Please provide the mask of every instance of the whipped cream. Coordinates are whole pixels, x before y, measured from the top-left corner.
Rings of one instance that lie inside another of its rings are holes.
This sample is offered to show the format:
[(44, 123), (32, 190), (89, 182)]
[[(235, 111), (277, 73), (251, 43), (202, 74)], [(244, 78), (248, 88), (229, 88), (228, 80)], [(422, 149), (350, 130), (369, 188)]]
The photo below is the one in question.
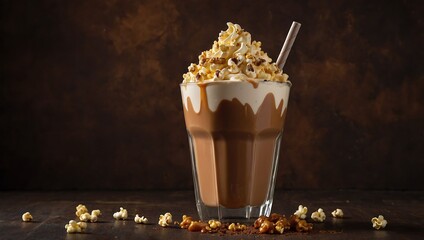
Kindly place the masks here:
[(196, 82), (206, 82), (227, 80), (238, 81), (256, 81), (267, 80), (279, 82), (288, 82), (288, 75), (282, 72), (267, 54), (261, 50), (261, 42), (257, 41), (251, 41), (251, 34), (245, 31), (239, 25), (227, 22), (228, 30), (222, 31), (219, 35), (218, 41), (214, 41), (211, 49), (207, 51), (202, 52), (199, 58), (199, 64), (192, 63), (188, 68), (188, 72), (183, 75), (183, 83)]
[[(230, 101), (236, 97), (243, 105), (248, 104), (252, 109), (255, 114), (256, 114), (267, 94), (272, 93), (275, 100), (275, 108), (277, 109), (279, 104), (283, 99), (283, 107), (281, 113), (282, 116), (287, 107), (289, 95), (290, 85), (288, 84), (278, 84), (269, 81), (260, 82), (256, 88), (251, 83), (238, 81), (228, 81), (217, 81), (208, 83), (206, 89), (206, 96), (209, 109), (214, 113), (222, 100), (226, 100)], [(181, 89), (182, 99), (184, 107), (188, 110), (188, 99), (190, 99), (193, 110), (197, 113), (199, 113), (201, 108), (201, 86), (198, 84), (184, 84)]]

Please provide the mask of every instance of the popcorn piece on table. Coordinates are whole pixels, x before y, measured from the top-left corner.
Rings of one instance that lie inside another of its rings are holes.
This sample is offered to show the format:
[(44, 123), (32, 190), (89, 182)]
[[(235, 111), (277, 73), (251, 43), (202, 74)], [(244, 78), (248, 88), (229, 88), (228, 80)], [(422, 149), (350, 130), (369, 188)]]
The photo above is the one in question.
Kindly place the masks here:
[(298, 210), (293, 214), (299, 217), (301, 219), (305, 219), (306, 217), (307, 212), (308, 210), (306, 206), (304, 207), (303, 205), (299, 205), (298, 208)]
[(211, 229), (215, 229), (221, 227), (221, 225), (222, 225), (220, 221), (216, 220), (209, 220), (208, 222), (209, 226)]
[(117, 220), (124, 220), (128, 218), (128, 214), (127, 210), (122, 207), (120, 207), (120, 211), (119, 212), (115, 212), (113, 215), (113, 217)]
[(342, 210), (343, 209), (337, 209), (332, 212), (332, 216), (335, 218), (343, 218), (344, 214)]
[(172, 222), (172, 215), (168, 212), (163, 215), (160, 215), (158, 224), (163, 227), (169, 226)]
[(80, 204), (76, 207), (76, 211), (77, 210), (75, 214), (76, 214), (77, 217), (79, 217), (83, 214), (88, 212), (88, 210), (85, 205), (81, 204)]
[(82, 214), (79, 216), (80, 221), (85, 222), (87, 222), (91, 220), (91, 215), (87, 212)]
[(378, 217), (374, 217), (371, 219), (372, 225), (373, 223), (373, 228), (377, 229), (378, 230), (386, 227), (387, 223), (387, 222), (384, 218), (384, 216), (380, 215)]
[(180, 228), (185, 229), (187, 229), (193, 221), (192, 217), (185, 215), (183, 215), (182, 218), (182, 220), (179, 225), (180, 225)]
[(233, 231), (242, 231), (247, 229), (247, 226), (243, 224), (237, 223), (232, 223), (228, 226), (228, 230)]
[(85, 222), (89, 222), (87, 221), (93, 222), (97, 222), (98, 218), (101, 214), (100, 210), (96, 209), (98, 210), (93, 210), (91, 214), (91, 215), (87, 212), (80, 215), (79, 219), (81, 220), (79, 221)]
[(25, 212), (22, 216), (22, 220), (25, 222), (27, 222), (32, 221), (33, 217), (32, 216), (29, 212)]
[(143, 216), (139, 217), (139, 213), (138, 215), (137, 213), (134, 219), (135, 222), (137, 223), (146, 224), (148, 221), (148, 219)]
[(78, 233), (82, 232), (87, 228), (87, 224), (84, 222), (77, 222), (73, 220), (71, 220), (68, 222), (70, 223), (65, 225), (65, 230), (66, 228), (67, 233)]
[(277, 233), (283, 234), (285, 229), (290, 227), (291, 226), (286, 224), (288, 224), (287, 220), (282, 220), (284, 219), (280, 220), (279, 220), (276, 222), (274, 227)]
[(312, 213), (311, 215), (311, 219), (312, 219), (317, 222), (323, 222), (326, 218), (326, 216), (322, 208), (319, 208), (317, 211)]
[(98, 218), (101, 214), (101, 211), (98, 209), (94, 210), (92, 210), (91, 214), (90, 218), (91, 217), (90, 221), (93, 222), (97, 222)]

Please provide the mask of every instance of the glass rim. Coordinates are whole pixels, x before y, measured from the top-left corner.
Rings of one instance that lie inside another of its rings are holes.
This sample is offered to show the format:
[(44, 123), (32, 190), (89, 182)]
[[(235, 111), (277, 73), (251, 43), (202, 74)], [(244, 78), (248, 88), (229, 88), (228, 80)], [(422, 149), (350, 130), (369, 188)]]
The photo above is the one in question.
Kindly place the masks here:
[(231, 80), (215, 80), (217, 81), (198, 82), (187, 82), (185, 83), (183, 82), (179, 84), (180, 86), (191, 85), (200, 85), (219, 84), (223, 83), (228, 84), (237, 84), (241, 83), (256, 84), (281, 84), (286, 85), (289, 87), (293, 86), (292, 85), (291, 81), (281, 82), (269, 80), (260, 80), (258, 81), (254, 80), (250, 81), (246, 80), (235, 81)]

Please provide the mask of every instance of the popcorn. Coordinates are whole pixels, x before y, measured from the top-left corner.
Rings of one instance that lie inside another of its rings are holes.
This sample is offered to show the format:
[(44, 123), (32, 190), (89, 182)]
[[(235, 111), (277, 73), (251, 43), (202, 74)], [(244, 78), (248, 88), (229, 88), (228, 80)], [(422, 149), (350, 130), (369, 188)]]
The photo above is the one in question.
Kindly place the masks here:
[(304, 205), (299, 205), (298, 208), (298, 210), (293, 214), (299, 217), (301, 219), (305, 219), (306, 217), (307, 211), (308, 211), (307, 207), (302, 206)]
[(242, 231), (247, 229), (247, 226), (243, 224), (238, 223), (234, 224), (236, 223), (232, 223), (228, 226), (228, 230), (233, 231)]
[(98, 216), (102, 215), (101, 214), (101, 211), (98, 209), (94, 210), (91, 212), (91, 217), (90, 221), (93, 222), (97, 222), (98, 218)]
[(221, 227), (221, 225), (222, 225), (220, 221), (214, 220), (209, 220), (208, 222), (209, 226), (211, 229), (215, 229)]
[(373, 217), (371, 220), (372, 224), (373, 224), (373, 228), (378, 230), (382, 228), (385, 228), (387, 224), (387, 222), (384, 218), (384, 216), (380, 215), (379, 215), (377, 219), (377, 217)]
[(77, 222), (73, 220), (71, 220), (68, 222), (70, 223), (65, 225), (65, 230), (66, 228), (67, 233), (78, 233), (82, 232), (87, 228), (87, 224), (84, 222)]
[(332, 212), (332, 216), (335, 218), (343, 218), (344, 214), (342, 210), (343, 209), (337, 209)]
[(211, 49), (204, 51), (200, 54), (198, 64), (192, 63), (188, 68), (188, 72), (183, 75), (183, 83), (227, 80), (236, 80), (240, 81), (251, 80), (268, 80), (280, 82), (288, 82), (288, 75), (283, 72), (261, 48), (261, 42), (251, 40), (251, 34), (246, 31), (239, 25), (227, 22), (228, 29), (219, 34), (218, 40), (214, 42)]
[(146, 224), (148, 221), (148, 219), (143, 216), (141, 217), (140, 218), (138, 214), (137, 213), (134, 219), (135, 222), (137, 223)]
[(88, 211), (85, 205), (80, 204), (76, 207), (76, 211), (77, 210), (75, 214), (76, 214), (77, 217), (79, 217), (83, 214), (88, 212)]
[(187, 230), (191, 232), (196, 232), (200, 231), (205, 232), (212, 230), (211, 229), (208, 225), (208, 224), (203, 222), (197, 221), (191, 221), (189, 226), (188, 226)]
[(181, 228), (188, 228), (193, 220), (192, 217), (185, 215), (183, 215), (182, 218), (182, 220), (179, 225), (180, 225)]
[(22, 221), (27, 222), (32, 221), (33, 217), (32, 216), (29, 212), (27, 212), (23, 214), (22, 217)]
[(172, 215), (168, 212), (163, 215), (160, 215), (158, 224), (163, 227), (169, 226), (172, 222)]
[(290, 229), (290, 225), (286, 219), (280, 219), (282, 220), (278, 220), (275, 224), (275, 227), (274, 227), (277, 233), (283, 234), (285, 229)]
[(127, 210), (122, 207), (120, 207), (120, 211), (119, 212), (115, 212), (113, 215), (113, 217), (117, 220), (124, 220), (128, 218), (128, 214)]
[(79, 216), (80, 221), (85, 222), (90, 221), (91, 219), (91, 215), (88, 213), (84, 213)]
[(96, 209), (98, 210), (93, 210), (91, 214), (91, 216), (88, 212), (80, 215), (79, 219), (81, 220), (79, 221), (86, 222), (90, 221), (93, 222), (97, 222), (98, 218), (101, 214), (100, 210)]
[(322, 222), (324, 221), (326, 217), (325, 213), (324, 213), (322, 208), (319, 208), (317, 211), (312, 213), (311, 215), (311, 219), (312, 219), (317, 222)]

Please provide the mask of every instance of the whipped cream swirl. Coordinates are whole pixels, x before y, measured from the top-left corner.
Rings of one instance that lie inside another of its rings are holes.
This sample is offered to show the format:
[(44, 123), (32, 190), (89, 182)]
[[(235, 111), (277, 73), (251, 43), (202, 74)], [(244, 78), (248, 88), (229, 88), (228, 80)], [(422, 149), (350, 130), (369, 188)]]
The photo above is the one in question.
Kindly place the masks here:
[(199, 57), (199, 64), (192, 63), (188, 68), (188, 72), (183, 75), (183, 83), (194, 82), (204, 82), (225, 80), (242, 81), (244, 80), (253, 81), (267, 80), (281, 82), (288, 82), (288, 75), (282, 72), (267, 54), (261, 50), (261, 42), (257, 41), (251, 41), (251, 34), (245, 31), (239, 25), (227, 22), (228, 30), (222, 31), (219, 35), (218, 41), (214, 41), (211, 49), (207, 51), (203, 51)]

